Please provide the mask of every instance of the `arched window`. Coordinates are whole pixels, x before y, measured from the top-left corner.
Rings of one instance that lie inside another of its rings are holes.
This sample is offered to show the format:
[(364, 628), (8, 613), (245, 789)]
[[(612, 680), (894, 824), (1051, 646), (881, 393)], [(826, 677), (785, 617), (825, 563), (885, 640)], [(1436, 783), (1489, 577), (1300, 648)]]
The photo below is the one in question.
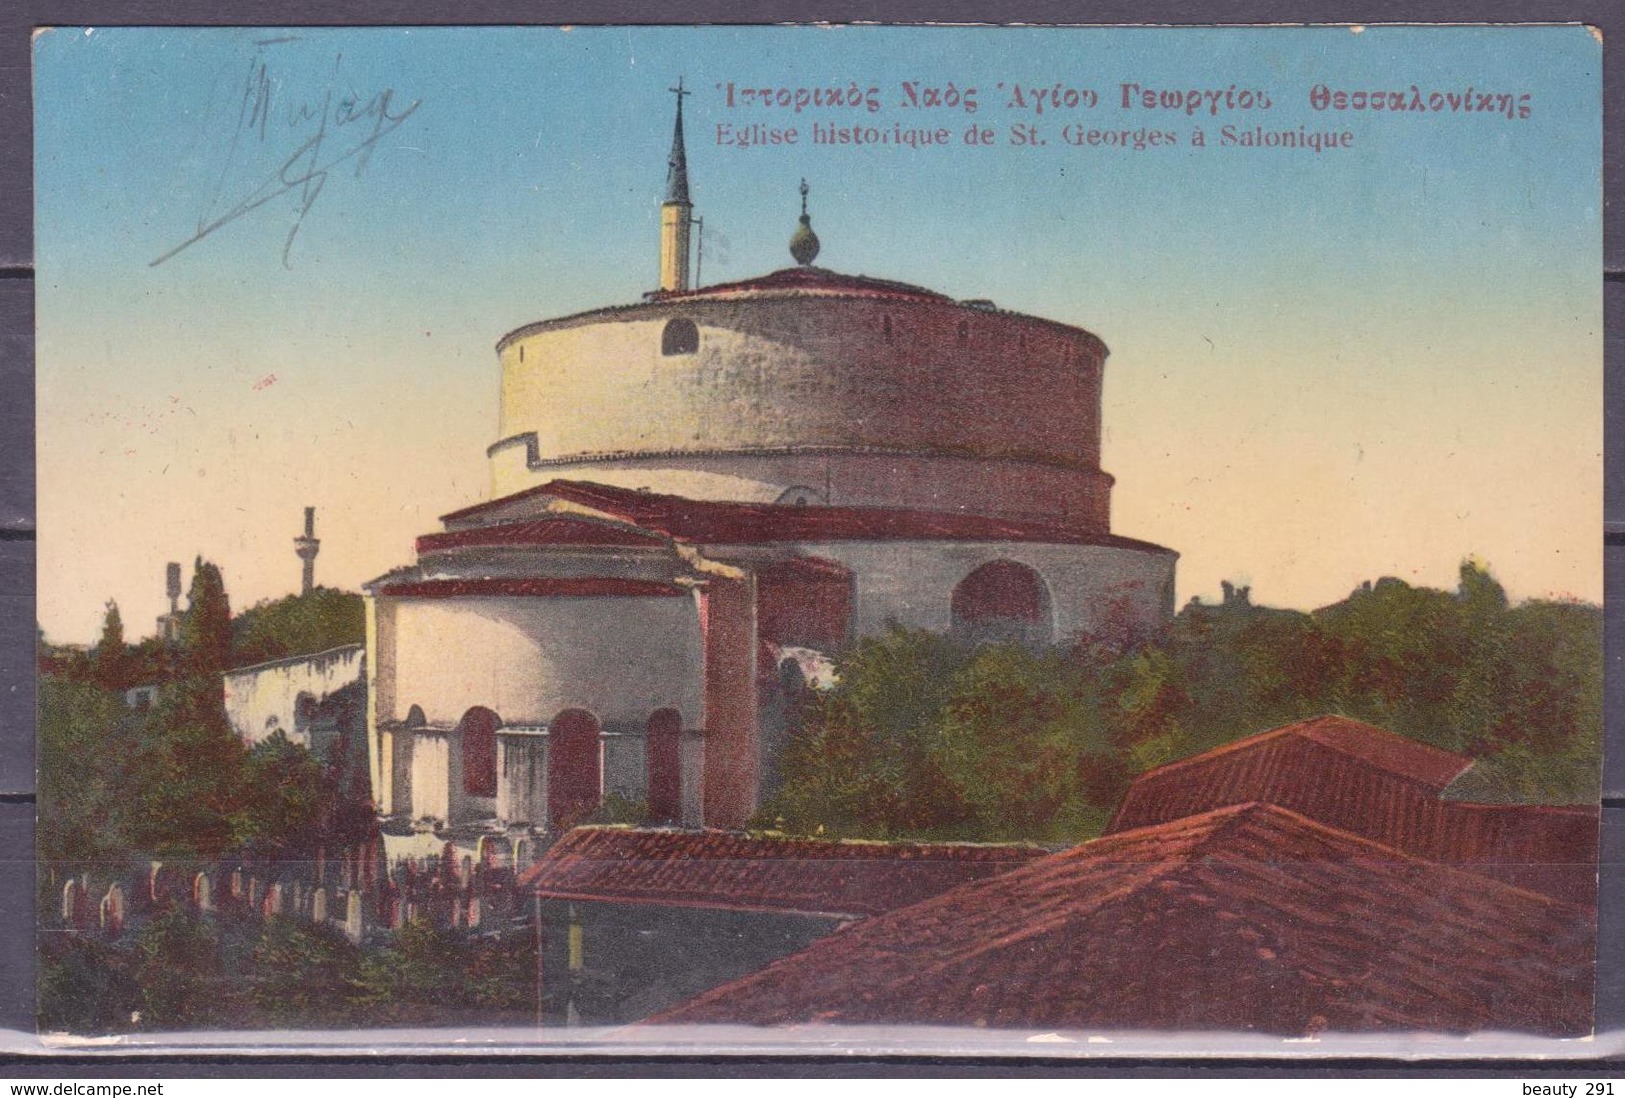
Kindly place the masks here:
[(463, 789), (468, 796), (495, 797), (497, 793), (496, 732), (501, 726), (501, 720), (495, 712), (482, 707), (473, 707), (464, 714), (458, 726), (463, 764)]
[(647, 800), (649, 820), (655, 824), (677, 823), (681, 816), (681, 717), (676, 709), (664, 708), (651, 715), (646, 728), (646, 758), (648, 789)]
[(795, 485), (786, 489), (776, 498), (775, 503), (780, 505), (805, 506), (822, 502), (822, 492), (815, 487), (804, 485)]
[(967, 321), (960, 321), (957, 326), (957, 338), (959, 343), (964, 344), (968, 342), (969, 334), (969, 326)]
[(662, 338), (662, 354), (666, 356), (687, 355), (697, 352), (699, 344), (699, 335), (696, 325), (690, 320), (679, 318), (669, 321), (664, 328)]
[(953, 633), (977, 643), (1004, 642), (1043, 644), (1053, 641), (1049, 597), (1042, 579), (1031, 567), (1009, 560), (996, 560), (983, 565), (966, 576), (954, 589), (951, 602), (952, 627)]
[(591, 714), (579, 709), (569, 709), (558, 714), (548, 726), (547, 761), (547, 815), (549, 826), (556, 831), (567, 830), (579, 823), (598, 808), (602, 797), (602, 753), (599, 721)]
[(888, 314), (883, 316), (883, 334), (885, 341), (891, 342), (893, 337), (893, 325), (891, 316)]

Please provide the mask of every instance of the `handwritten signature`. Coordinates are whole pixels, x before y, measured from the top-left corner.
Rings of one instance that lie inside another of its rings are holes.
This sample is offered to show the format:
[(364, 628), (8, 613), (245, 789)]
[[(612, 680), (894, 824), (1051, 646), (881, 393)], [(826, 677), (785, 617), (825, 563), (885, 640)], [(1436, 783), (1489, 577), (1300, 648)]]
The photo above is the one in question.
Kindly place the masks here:
[(337, 90), (343, 54), (335, 54), (331, 77), (319, 99), (285, 99), (278, 79), (262, 51), (250, 64), (222, 177), (228, 175), (240, 156), (251, 155), (255, 144), (272, 149), (273, 163), (284, 141), (297, 142), (285, 159), (235, 204), (216, 216), (220, 200), (219, 190), (199, 218), (195, 232), (148, 264), (157, 267), (235, 220), (290, 194), (295, 212), (282, 249), (282, 265), (291, 268), (292, 249), (306, 217), (325, 188), (332, 170), (352, 163), (357, 179), (364, 174), (379, 141), (402, 125), (422, 104), (421, 98), (398, 107), (395, 89), (386, 87), (367, 97)]

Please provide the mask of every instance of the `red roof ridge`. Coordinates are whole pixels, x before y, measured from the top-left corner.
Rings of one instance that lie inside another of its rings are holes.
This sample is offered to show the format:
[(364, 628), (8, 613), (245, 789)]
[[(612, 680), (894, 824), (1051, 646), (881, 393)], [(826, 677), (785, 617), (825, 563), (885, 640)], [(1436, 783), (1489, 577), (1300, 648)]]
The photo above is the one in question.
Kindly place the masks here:
[(1494, 879), (1497, 886), (1543, 903), (1563, 908), (1583, 907), (1548, 894), (1465, 870), (1445, 862), (1436, 861), (1343, 829), (1335, 827), (1292, 809), (1267, 801), (1253, 801), (1222, 807), (1203, 813), (1108, 835), (1055, 855), (1058, 859), (1077, 852), (1093, 852), (1089, 849), (1108, 840), (1148, 835), (1194, 821), (1212, 819), (1213, 824), (1196, 844), (1199, 848), (1238, 830), (1255, 827), (1263, 820), (1265, 828), (1274, 829), (1286, 824), (1298, 830), (1311, 832), (1347, 848), (1361, 848), (1384, 861), (1428, 867), (1432, 871), (1480, 880)]
[(569, 831), (518, 879), (516, 887), (550, 898), (742, 910), (814, 913), (849, 918), (871, 915), (936, 894), (970, 879), (998, 874), (1048, 855), (1042, 848), (1019, 844), (889, 843), (759, 835), (711, 829), (684, 830), (589, 827)]
[(692, 593), (689, 588), (670, 582), (612, 576), (590, 576), (526, 578), (480, 576), (469, 578), (437, 578), (392, 580), (372, 585), (371, 590), (378, 595), (400, 598), (535, 597), (568, 598), (630, 597), (687, 597)]
[(557, 479), (442, 517), (449, 525), (529, 497), (551, 496), (559, 508), (584, 508), (603, 519), (628, 523), (683, 543), (719, 545), (795, 542), (931, 540), (1086, 545), (1176, 555), (1173, 550), (1100, 530), (965, 511), (876, 506), (812, 506), (732, 500), (708, 500), (569, 479)]
[(469, 547), (494, 547), (506, 545), (569, 544), (633, 547), (670, 541), (661, 534), (624, 520), (587, 514), (575, 511), (556, 511), (509, 521), (422, 535), (416, 539), (416, 548), (419, 553)]
[[(1471, 759), (1434, 747), (1356, 719), (1334, 714), (1325, 714), (1251, 735), (1188, 757), (1170, 762), (1144, 772), (1134, 780), (1139, 783), (1153, 776), (1177, 772), (1278, 738), (1304, 737), (1323, 747), (1360, 760), (1383, 769), (1442, 789), (1473, 764)], [(1403, 760), (1384, 758), (1372, 751), (1362, 751), (1346, 738), (1349, 733), (1365, 738), (1372, 747), (1379, 746), (1407, 754), (1410, 758)], [(1437, 776), (1447, 765), (1455, 768), (1443, 779)]]
[[(1140, 901), (1177, 904), (1184, 920), (1201, 919), (1208, 904), (1266, 932), (1291, 927), (1296, 913), (1323, 887), (1351, 896), (1383, 883), (1437, 899), (1429, 913), (1459, 912), (1437, 931), (1429, 919), (1405, 923), (1399, 893), (1385, 907), (1415, 972), (1399, 973), (1414, 985), (1420, 971), (1435, 971), (1448, 989), (1480, 990), (1483, 980), (1470, 966), (1457, 970), (1415, 951), (1415, 943), (1443, 943), (1504, 927), (1528, 942), (1547, 942), (1558, 956), (1577, 956), (1574, 942), (1549, 938), (1551, 926), (1582, 928), (1592, 924), (1584, 907), (1409, 855), (1270, 803), (1250, 802), (1110, 836), (867, 919), (841, 934), (827, 937), (760, 970), (653, 1016), (642, 1024), (735, 1020), (757, 1025), (817, 1021), (805, 1011), (844, 1003), (833, 1017), (863, 1019), (870, 994), (857, 1001), (843, 981), (858, 971), (871, 972), (874, 1001), (940, 1018), (944, 1003), (949, 1014), (983, 1018), (975, 981), (994, 979), (1015, 944), (1046, 937), (1065, 950), (1067, 922), (1116, 917), (1129, 934)], [(1304, 927), (1303, 942), (1287, 935), (1290, 951), (1280, 963), (1325, 989), (1323, 963), (1348, 951), (1339, 919), (1331, 915)], [(1353, 993), (1357, 1004), (1413, 1010), (1423, 1018), (1436, 1009), (1431, 999), (1409, 999), (1379, 979)], [(1042, 996), (1072, 975), (1049, 975), (1037, 961), (1023, 969), (1019, 990)], [(1479, 1027), (1494, 1003), (1466, 998), (1444, 1024)], [(1365, 929), (1352, 948), (1367, 950), (1368, 963), (1382, 957), (1388, 935)], [(1053, 1024), (1040, 1013), (1017, 1007), (1035, 1025)], [(1062, 1020), (1077, 1006), (1058, 1005)], [(1273, 962), (1276, 955), (1261, 948), (1255, 952)], [(1561, 1018), (1540, 1025), (1567, 1026)]]

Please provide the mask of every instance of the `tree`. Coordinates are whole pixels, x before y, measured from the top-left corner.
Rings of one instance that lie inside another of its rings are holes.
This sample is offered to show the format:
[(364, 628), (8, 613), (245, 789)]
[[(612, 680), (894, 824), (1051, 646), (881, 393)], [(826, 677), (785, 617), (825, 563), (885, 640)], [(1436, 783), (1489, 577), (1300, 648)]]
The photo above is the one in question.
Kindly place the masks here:
[(280, 730), (254, 746), (247, 754), (242, 768), (243, 800), (247, 816), (248, 844), (255, 854), (276, 858), (310, 856), (325, 842), (324, 828), (329, 806), (338, 800), (338, 793), (321, 764), (301, 745), (294, 744)]
[(1348, 716), (1477, 760), (1450, 795), (1478, 800), (1595, 804), (1601, 755), (1602, 701), (1601, 608), (1573, 602), (1532, 601), (1514, 607), (1485, 565), (1467, 560), (1456, 591), (1421, 588), (1389, 576), (1360, 586), (1343, 601), (1308, 614), (1232, 600), (1218, 607), (1192, 602), (1154, 638), (1083, 637), (1065, 655), (1010, 646), (969, 647), (933, 634), (901, 629), (861, 641), (841, 657), (835, 689), (815, 692), (783, 755), (784, 786), (760, 816), (792, 830), (882, 838), (1077, 839), (1102, 823), (1132, 775), (1273, 728), (1326, 713)]
[(141, 808), (131, 827), (142, 849), (161, 856), (214, 858), (240, 846), (253, 832), (247, 785), (244, 779), (244, 747), (231, 729), (225, 710), (221, 677), (230, 653), (230, 609), (220, 569), (199, 557), (196, 564), (176, 657), (176, 676), (162, 692), (150, 719), (148, 743), (135, 764), (134, 792)]
[(954, 674), (965, 665), (974, 650), (952, 639), (924, 631), (895, 627), (883, 636), (861, 639), (842, 660), (838, 689), (811, 695), (801, 730), (789, 739), (781, 763), (782, 791), (762, 812), (763, 819), (785, 818), (787, 826), (799, 831), (876, 836), (928, 833), (958, 824), (967, 814), (952, 782), (942, 772), (938, 747), (943, 710), (951, 695)]
[(183, 618), (180, 631), (181, 654), (179, 672), (182, 678), (207, 683), (218, 697), (221, 673), (230, 667), (232, 630), (230, 606), (221, 572), (217, 566), (197, 557), (188, 597), (188, 609)]
[(364, 603), (358, 594), (320, 587), (308, 594), (291, 595), (273, 602), (262, 603), (240, 614), (232, 623), (232, 666), (239, 667), (295, 655), (311, 654), (346, 645), (363, 643), (365, 638)]
[(123, 824), (128, 817), (119, 807), (136, 793), (127, 778), (127, 769), (139, 751), (139, 717), (125, 711), (117, 696), (93, 684), (46, 674), (40, 678), (38, 698), (38, 850), (43, 860), (75, 868), (119, 862), (128, 852)]
[(133, 684), (129, 681), (130, 661), (121, 616), (116, 601), (109, 600), (106, 606), (101, 637), (94, 651), (92, 661), (95, 678), (100, 685), (109, 690), (123, 690)]
[(1099, 691), (1088, 673), (1055, 653), (1034, 652), (1019, 645), (996, 645), (980, 648), (972, 662), (954, 677), (952, 696), (941, 714), (937, 764), (954, 787), (956, 800), (969, 808), (968, 833), (978, 838), (1056, 840), (1087, 838), (1104, 825), (1115, 800), (1092, 804), (1092, 794), (1119, 792), (1102, 757), (1111, 750), (1099, 704)]

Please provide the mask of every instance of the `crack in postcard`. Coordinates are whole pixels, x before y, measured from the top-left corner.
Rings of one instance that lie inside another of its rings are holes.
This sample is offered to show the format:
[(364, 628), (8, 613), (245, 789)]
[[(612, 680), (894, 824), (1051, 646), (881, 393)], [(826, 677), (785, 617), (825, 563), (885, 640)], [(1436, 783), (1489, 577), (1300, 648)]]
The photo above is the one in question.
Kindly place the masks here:
[(435, 1048), (470, 1035), (531, 1048), (1173, 1054), (1207, 1051), (1579, 1055), (1593, 1029), (1601, 699), (1600, 45), (1584, 26), (1179, 27), (60, 28), (38, 34), (39, 1027), (54, 1040), (164, 1045), (318, 1039)]

